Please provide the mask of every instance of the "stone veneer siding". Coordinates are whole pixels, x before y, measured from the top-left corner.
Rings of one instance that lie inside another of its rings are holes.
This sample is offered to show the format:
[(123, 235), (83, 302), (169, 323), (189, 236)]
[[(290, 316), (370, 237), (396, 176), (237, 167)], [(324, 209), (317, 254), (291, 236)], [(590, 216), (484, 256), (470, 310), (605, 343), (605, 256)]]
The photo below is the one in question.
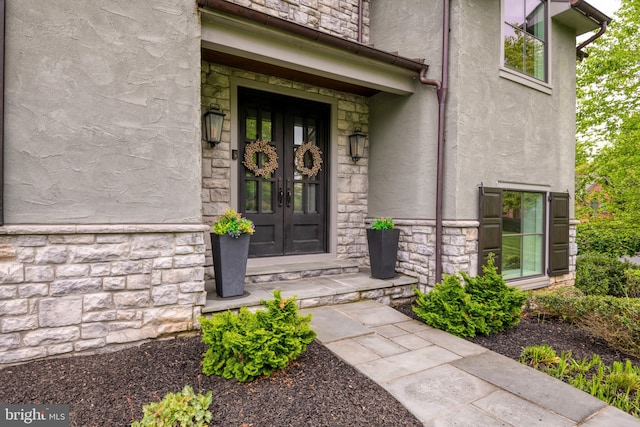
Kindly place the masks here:
[[(358, 25), (359, 13), (358, 8), (359, 0), (228, 0), (229, 2), (243, 6), (311, 28), (354, 41), (358, 41)], [(362, 0), (363, 8), (362, 43), (368, 43), (369, 37), (369, 0)]]
[(118, 225), (88, 226), (6, 226), (0, 228), (0, 367), (44, 357), (105, 352), (160, 336), (194, 329), (206, 297), (204, 284), (205, 228), (201, 225)]
[[(369, 115), (367, 98), (352, 94), (318, 87), (256, 73), (203, 62), (202, 67), (202, 105), (203, 111), (211, 104), (218, 104), (226, 115), (220, 144), (213, 148), (203, 141), (202, 167), (203, 183), (202, 199), (204, 224), (210, 224), (230, 206), (231, 195), (231, 162), (240, 160), (231, 160), (231, 116), (236, 113), (231, 110), (231, 78), (237, 78), (269, 84), (273, 89), (282, 88), (297, 90), (302, 94), (316, 94), (335, 99), (337, 104), (337, 129), (331, 129), (330, 134), (336, 134), (337, 147), (332, 146), (330, 150), (338, 150), (338, 164), (329, 166), (337, 175), (337, 188), (331, 191), (337, 191), (337, 206), (331, 208), (337, 210), (337, 256), (343, 258), (363, 258), (367, 252), (367, 246), (364, 222), (367, 211), (368, 177), (367, 178), (368, 165), (366, 157), (354, 165), (349, 154), (348, 137), (356, 127), (367, 133)], [(212, 261), (209, 250), (206, 263), (208, 276), (212, 275)]]
[[(435, 220), (395, 220), (395, 225), (400, 231), (397, 272), (418, 278), (421, 290), (425, 291), (435, 284)], [(475, 277), (478, 269), (478, 247), (477, 243), (479, 222), (475, 221), (443, 221), (443, 238), (442, 257), (444, 274), (453, 274), (463, 271)], [(576, 224), (572, 223), (570, 227), (570, 274), (550, 278), (550, 285), (567, 284), (573, 284), (575, 279), (575, 269), (577, 253), (576, 234)], [(371, 223), (372, 219), (368, 217), (367, 224)]]

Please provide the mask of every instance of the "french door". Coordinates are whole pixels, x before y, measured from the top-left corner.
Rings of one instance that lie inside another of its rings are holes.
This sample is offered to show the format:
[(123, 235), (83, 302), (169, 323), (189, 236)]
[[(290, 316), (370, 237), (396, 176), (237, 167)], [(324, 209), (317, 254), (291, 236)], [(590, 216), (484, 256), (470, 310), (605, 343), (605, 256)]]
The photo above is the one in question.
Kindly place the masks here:
[(330, 110), (328, 105), (239, 87), (239, 191), (240, 211), (255, 223), (256, 233), (251, 237), (250, 256), (255, 257), (321, 253), (327, 251), (327, 227), (328, 127)]

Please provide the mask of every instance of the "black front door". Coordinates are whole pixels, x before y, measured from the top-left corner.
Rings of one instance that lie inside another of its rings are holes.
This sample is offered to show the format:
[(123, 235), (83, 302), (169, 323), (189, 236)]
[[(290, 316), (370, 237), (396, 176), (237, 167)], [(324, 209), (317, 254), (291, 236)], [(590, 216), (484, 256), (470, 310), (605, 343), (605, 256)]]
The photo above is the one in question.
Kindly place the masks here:
[(328, 127), (330, 110), (328, 105), (249, 89), (239, 88), (239, 190), (240, 210), (256, 225), (256, 233), (251, 237), (250, 257), (321, 253), (327, 250), (326, 224), (327, 192)]

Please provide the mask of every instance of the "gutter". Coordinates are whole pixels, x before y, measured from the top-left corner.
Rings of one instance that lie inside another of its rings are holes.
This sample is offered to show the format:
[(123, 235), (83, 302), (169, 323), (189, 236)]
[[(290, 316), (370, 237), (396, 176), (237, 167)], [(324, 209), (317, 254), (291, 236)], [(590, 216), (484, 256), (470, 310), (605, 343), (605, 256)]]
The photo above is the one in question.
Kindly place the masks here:
[[(424, 63), (424, 59), (411, 59), (400, 56), (396, 53), (386, 52), (364, 44), (345, 39), (311, 28), (273, 16), (223, 0), (197, 0), (198, 8), (208, 8), (246, 19), (265, 26), (277, 29), (303, 37), (307, 39), (347, 51), (351, 53), (373, 59), (419, 73), (428, 69), (428, 65)], [(360, 33), (357, 38), (363, 38)]]
[(449, 43), (450, 21), (450, 0), (444, 0), (443, 4), (442, 61), (441, 80), (430, 79), (426, 78), (426, 69), (420, 72), (419, 80), (422, 84), (435, 86), (439, 105), (438, 112), (437, 172), (436, 183), (436, 227), (435, 260), (436, 269), (435, 276), (435, 283), (440, 283), (442, 280), (442, 246), (443, 224), (443, 202), (444, 180), (444, 154), (445, 142), (444, 133), (446, 113), (446, 100), (448, 89), (449, 65)]
[(593, 20), (600, 28), (598, 32), (582, 43), (576, 48), (576, 55), (581, 61), (589, 55), (582, 50), (588, 45), (604, 34), (607, 28), (608, 23), (611, 22), (611, 18), (606, 15), (585, 1), (583, 0), (571, 0), (571, 7), (589, 19)]

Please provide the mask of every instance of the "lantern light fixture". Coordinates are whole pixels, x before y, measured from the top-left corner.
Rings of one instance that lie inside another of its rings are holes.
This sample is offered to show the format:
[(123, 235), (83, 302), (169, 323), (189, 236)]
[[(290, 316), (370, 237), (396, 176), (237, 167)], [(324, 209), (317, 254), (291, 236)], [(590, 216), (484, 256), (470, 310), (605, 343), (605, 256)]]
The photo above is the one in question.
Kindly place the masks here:
[(206, 141), (213, 147), (220, 143), (225, 114), (220, 109), (219, 104), (211, 104), (209, 109), (204, 113), (202, 126), (203, 138)]
[(350, 152), (352, 159), (354, 163), (356, 162), (364, 156), (365, 145), (367, 137), (367, 134), (363, 133), (360, 128), (356, 128), (354, 132), (349, 137), (350, 148)]

